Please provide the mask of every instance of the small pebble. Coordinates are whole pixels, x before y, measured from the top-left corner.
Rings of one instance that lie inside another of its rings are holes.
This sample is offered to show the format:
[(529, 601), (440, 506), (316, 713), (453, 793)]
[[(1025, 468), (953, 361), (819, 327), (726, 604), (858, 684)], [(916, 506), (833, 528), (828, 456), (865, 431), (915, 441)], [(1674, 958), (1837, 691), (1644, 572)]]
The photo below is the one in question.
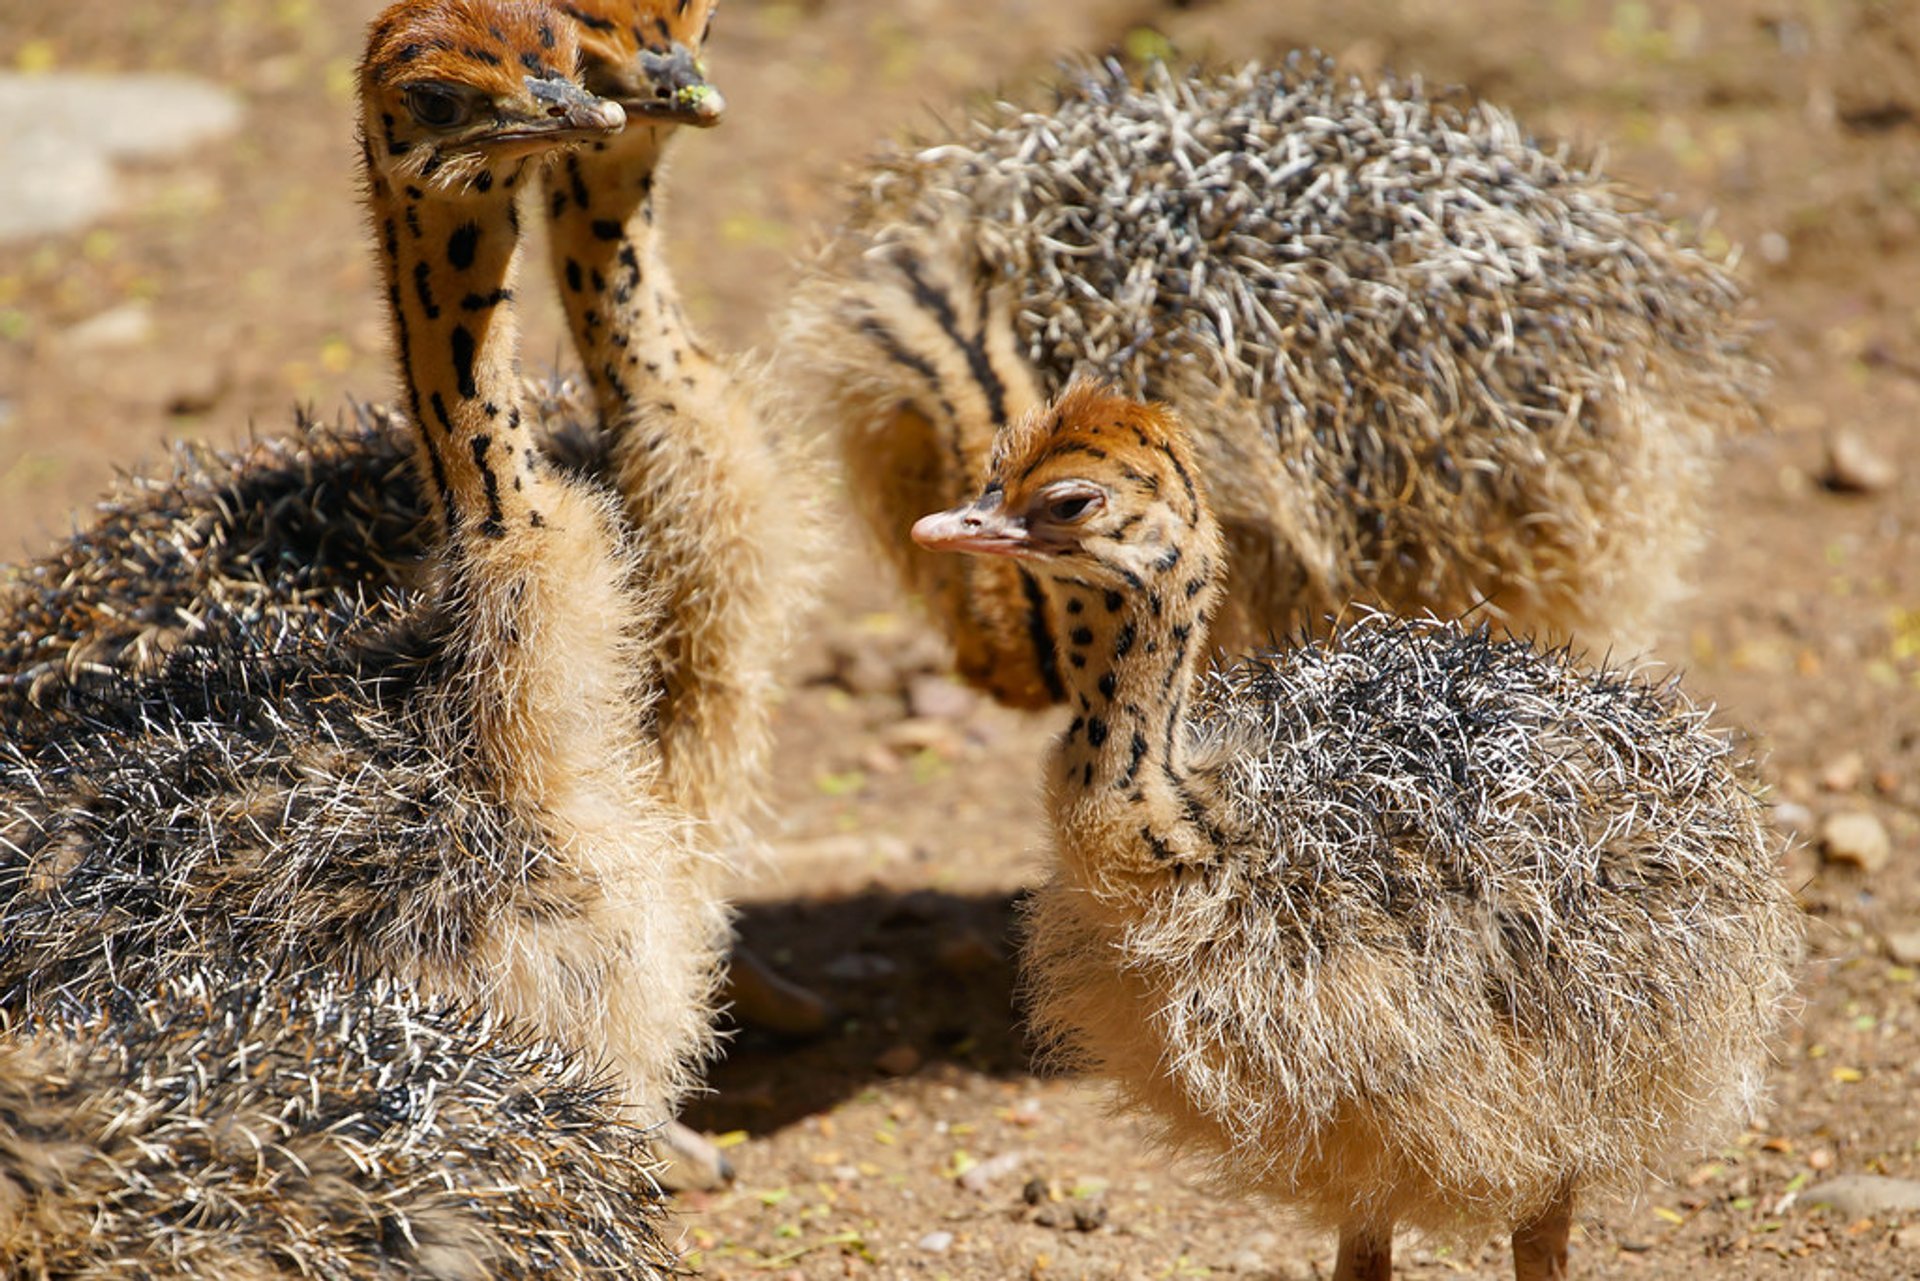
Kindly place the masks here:
[(903, 1043), (890, 1048), (876, 1057), (874, 1066), (887, 1075), (901, 1077), (910, 1075), (921, 1066), (923, 1059), (921, 1054), (914, 1046)]
[(853, 694), (890, 694), (900, 689), (899, 673), (891, 663), (871, 646), (862, 644), (839, 649), (833, 654), (833, 681)]
[(949, 1231), (935, 1231), (925, 1235), (916, 1242), (916, 1248), (932, 1253), (945, 1253), (954, 1243), (954, 1235)]
[(1909, 966), (1920, 966), (1920, 929), (1890, 932), (1886, 934), (1883, 941), (1889, 958), (1899, 964)]
[(821, 971), (824, 976), (838, 982), (864, 983), (884, 980), (896, 975), (898, 964), (886, 955), (864, 952), (847, 952), (823, 964)]
[(1895, 1250), (1910, 1251), (1920, 1251), (1920, 1224), (1900, 1228), (1891, 1235), (1890, 1244)]
[(937, 946), (936, 961), (943, 972), (955, 977), (968, 977), (990, 971), (1000, 964), (1004, 959), (996, 948), (978, 932), (970, 929), (945, 938)]
[(912, 716), (948, 720), (963, 719), (975, 707), (976, 697), (971, 691), (944, 676), (936, 675), (922, 675), (911, 678), (907, 688), (907, 705)]
[(1863, 811), (1848, 811), (1829, 816), (1821, 826), (1820, 838), (1822, 854), (1829, 863), (1853, 867), (1869, 873), (1883, 871), (1891, 860), (1891, 843), (1885, 828), (1876, 817)]
[(1812, 830), (1815, 825), (1815, 818), (1811, 809), (1806, 805), (1793, 801), (1781, 801), (1771, 806), (1771, 817), (1775, 826), (1784, 831), (1799, 833)]
[(958, 1177), (957, 1182), (963, 1189), (977, 1193), (984, 1193), (997, 1181), (1014, 1173), (1034, 1155), (1029, 1149), (1018, 1149), (997, 1156), (973, 1165)]
[(945, 759), (952, 760), (961, 755), (963, 746), (962, 735), (949, 721), (922, 716), (915, 716), (891, 724), (881, 731), (881, 738), (890, 751), (901, 754), (910, 754), (930, 750)]
[(1834, 492), (1858, 494), (1874, 494), (1889, 488), (1898, 481), (1898, 470), (1893, 463), (1873, 450), (1859, 436), (1847, 431), (1836, 431), (1828, 438), (1826, 465), (1821, 477), (1821, 483)]
[(1852, 792), (1858, 789), (1865, 771), (1864, 759), (1859, 752), (1847, 752), (1828, 765), (1821, 773), (1820, 780), (1822, 787), (1828, 791), (1838, 793)]

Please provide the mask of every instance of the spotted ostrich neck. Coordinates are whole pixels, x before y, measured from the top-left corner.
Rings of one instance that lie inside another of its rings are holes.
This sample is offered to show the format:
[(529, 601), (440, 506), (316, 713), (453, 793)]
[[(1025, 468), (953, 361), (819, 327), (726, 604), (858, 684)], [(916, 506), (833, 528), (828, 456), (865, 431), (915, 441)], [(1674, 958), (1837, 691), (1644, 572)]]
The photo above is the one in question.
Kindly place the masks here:
[(442, 527), (457, 537), (501, 538), (511, 527), (542, 524), (542, 500), (551, 482), (538, 473), (521, 407), (516, 362), (517, 330), (511, 286), (519, 236), (511, 183), (452, 199), (376, 176), (369, 183), (369, 204), (380, 241), (399, 366), (431, 506)]
[(1049, 623), (1059, 644), (1060, 672), (1074, 717), (1057, 750), (1056, 783), (1080, 821), (1105, 825), (1134, 815), (1147, 843), (1175, 843), (1174, 829), (1193, 818), (1197, 806), (1181, 731), (1207, 633), (1206, 615), (1213, 592), (1206, 565), (1181, 572), (1184, 557), (1169, 549), (1165, 568), (1136, 587), (1106, 588), (1063, 576), (1045, 581)]
[(714, 363), (689, 330), (669, 271), (660, 252), (656, 218), (655, 180), (672, 130), (631, 125), (644, 134), (601, 143), (565, 157), (550, 173), (547, 184), (553, 261), (569, 323), (604, 423), (619, 422), (639, 394), (702, 389), (715, 374)]

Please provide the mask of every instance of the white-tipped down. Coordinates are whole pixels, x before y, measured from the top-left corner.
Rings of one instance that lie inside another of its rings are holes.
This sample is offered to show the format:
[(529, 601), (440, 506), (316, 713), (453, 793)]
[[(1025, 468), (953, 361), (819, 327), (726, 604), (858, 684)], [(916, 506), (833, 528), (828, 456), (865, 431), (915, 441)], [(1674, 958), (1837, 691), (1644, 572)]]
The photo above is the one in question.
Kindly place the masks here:
[(1753, 1108), (1788, 999), (1801, 943), (1801, 915), (1779, 876), (1780, 841), (1765, 821), (1751, 768), (1678, 690), (1456, 626), (1374, 618), (1209, 675), (1185, 731), (1195, 778), (1204, 778), (1221, 838), (1214, 855), (1123, 893), (1090, 881), (1071, 857), (1032, 901), (1026, 971), (1037, 1033), (1069, 1061), (1110, 1079), (1167, 1144), (1200, 1157), (1223, 1186), (1271, 1195), (1331, 1227), (1402, 1224), (1447, 1238), (1524, 1225), (1571, 1188), (1583, 1199), (1636, 1189), (1682, 1154), (1708, 1150)]
[(809, 405), (809, 428), (838, 442), (867, 524), (955, 642), (964, 674), (1011, 702), (1046, 702), (1030, 606), (1014, 573), (918, 554), (905, 541), (914, 517), (963, 501), (981, 483), (992, 431), (1083, 374), (1182, 413), (1229, 547), (1227, 598), (1214, 638), (1229, 653), (1320, 622), (1355, 603), (1451, 617), (1473, 610), (1506, 632), (1628, 654), (1641, 649), (1685, 580), (1717, 438), (1751, 422), (1764, 376), (1752, 352), (1740, 293), (1726, 270), (1640, 200), (1594, 169), (1529, 139), (1504, 111), (1431, 96), (1416, 82), (1353, 80), (1310, 58), (1223, 74), (1152, 69), (1139, 84), (1113, 67), (1072, 69), (1049, 106), (999, 105), (867, 173), (849, 219), (801, 287), (786, 317), (785, 368)]
[(0, 1274), (23, 1281), (140, 1276), (159, 1281), (352, 1281), (373, 1276), (472, 1281), (504, 1276), (663, 1278), (681, 1273), (655, 1231), (663, 1212), (642, 1133), (621, 1121), (616, 1090), (577, 1060), (494, 1021), (409, 997), (387, 983), (355, 989), (315, 973), (276, 975), (249, 968), (242, 975), (199, 972), (163, 985), (158, 994), (34, 1019), (0, 1039)]

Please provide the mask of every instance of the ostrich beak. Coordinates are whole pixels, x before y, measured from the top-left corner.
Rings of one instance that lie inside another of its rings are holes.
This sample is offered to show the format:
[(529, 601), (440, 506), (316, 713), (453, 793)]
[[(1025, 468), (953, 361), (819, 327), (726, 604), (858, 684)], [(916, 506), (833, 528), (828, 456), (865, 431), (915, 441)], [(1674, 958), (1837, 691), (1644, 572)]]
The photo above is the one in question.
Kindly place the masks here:
[(1019, 558), (1033, 554), (1039, 550), (1023, 521), (1007, 514), (1001, 506), (999, 494), (983, 501), (924, 516), (913, 525), (910, 537), (925, 549)]
[(644, 49), (625, 74), (618, 77), (622, 82), (619, 91), (607, 94), (619, 101), (635, 122), (685, 124), (703, 128), (719, 124), (726, 107), (724, 96), (707, 79), (698, 57), (685, 45), (675, 41), (664, 54)]
[(536, 144), (543, 147), (558, 141), (592, 139), (617, 133), (625, 126), (626, 116), (619, 104), (599, 98), (562, 79), (526, 77), (525, 86), (537, 112), (503, 121), (499, 127), (474, 139), (474, 143), (490, 150)]

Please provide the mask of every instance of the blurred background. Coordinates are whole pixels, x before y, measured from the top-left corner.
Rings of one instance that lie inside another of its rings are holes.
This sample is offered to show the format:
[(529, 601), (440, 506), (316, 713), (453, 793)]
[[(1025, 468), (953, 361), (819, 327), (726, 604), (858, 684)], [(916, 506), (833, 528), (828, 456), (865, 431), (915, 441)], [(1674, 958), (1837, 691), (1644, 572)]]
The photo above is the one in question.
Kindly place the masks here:
[[(731, 107), (721, 128), (681, 138), (667, 183), (669, 252), (692, 318), (722, 348), (764, 344), (798, 258), (833, 217), (851, 164), (996, 93), (1035, 103), (1059, 54), (1263, 60), (1318, 46), (1362, 74), (1391, 69), (1503, 103), (1534, 133), (1605, 152), (1606, 168), (1738, 259), (1778, 375), (1766, 431), (1729, 444), (1695, 597), (1664, 627), (1660, 654), (1767, 752), (1776, 816), (1798, 839), (1791, 870), (1818, 922), (1808, 1013), (1784, 1055), (1769, 1124), (1646, 1205), (1590, 1229), (1583, 1274), (1639, 1276), (1920, 1276), (1920, 1233), (1884, 1216), (1825, 1219), (1792, 1209), (1794, 1190), (1831, 1171), (1920, 1176), (1920, 230), (1920, 3), (1884, 0), (724, 0), (707, 60)], [(996, 712), (943, 679), (944, 657), (910, 609), (869, 572), (840, 582), (795, 664), (796, 691), (784, 710), (769, 865), (747, 890), (749, 938), (850, 1011), (836, 1038), (801, 1048), (743, 1037), (697, 1120), (747, 1140), (740, 1190), (687, 1203), (688, 1242), (710, 1275), (1314, 1276), (1328, 1243), (1275, 1234), (1263, 1210), (1215, 1202), (1139, 1150), (1080, 1086), (1032, 1078), (1014, 1032), (1009, 902), (1035, 872), (1037, 762), (1049, 725)], [(155, 465), (169, 439), (224, 441), (285, 430), (297, 404), (331, 417), (348, 396), (385, 398), (392, 378), (352, 174), (352, 71), (370, 0), (0, 0), (0, 553), (15, 560), (62, 534), (118, 471)], [(561, 355), (557, 310), (532, 281), (522, 292), (530, 370)], [(1411, 1271), (1501, 1276), (1498, 1255), (1411, 1254)], [(1011, 1155), (991, 1180), (963, 1181), (972, 1165)]]

